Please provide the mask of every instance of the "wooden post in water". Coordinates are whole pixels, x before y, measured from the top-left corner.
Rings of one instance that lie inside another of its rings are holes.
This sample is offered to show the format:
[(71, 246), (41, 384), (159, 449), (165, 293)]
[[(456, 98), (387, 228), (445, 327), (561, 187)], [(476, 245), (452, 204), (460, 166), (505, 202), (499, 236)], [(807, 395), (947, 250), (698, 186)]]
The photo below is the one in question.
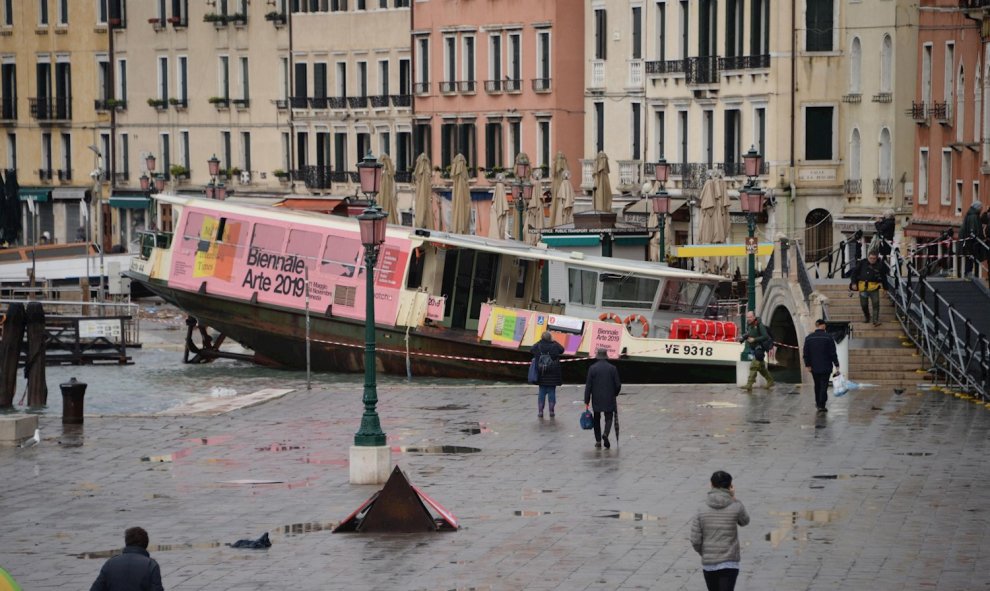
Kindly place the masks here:
[(47, 402), (46, 365), (46, 346), (45, 315), (42, 305), (37, 302), (29, 302), (27, 306), (26, 318), (28, 351), (25, 365), (25, 373), (27, 378), (28, 398), (28, 406), (32, 408), (45, 406)]
[(0, 342), (0, 409), (12, 409), (14, 397), (16, 393), (17, 369), (25, 327), (25, 311), (22, 303), (11, 303), (8, 308), (3, 323), (3, 336)]

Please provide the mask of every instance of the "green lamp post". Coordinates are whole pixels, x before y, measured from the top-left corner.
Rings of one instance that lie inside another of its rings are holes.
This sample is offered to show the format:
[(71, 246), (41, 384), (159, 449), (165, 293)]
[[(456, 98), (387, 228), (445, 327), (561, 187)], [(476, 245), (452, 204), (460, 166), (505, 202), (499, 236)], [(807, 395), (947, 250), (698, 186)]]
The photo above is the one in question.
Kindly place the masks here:
[(747, 215), (748, 236), (750, 240), (747, 241), (748, 255), (747, 310), (755, 312), (756, 300), (755, 285), (756, 281), (755, 268), (756, 245), (754, 241), (756, 217), (763, 209), (763, 191), (759, 188), (756, 178), (760, 173), (762, 162), (762, 156), (756, 151), (754, 146), (743, 156), (746, 177), (748, 177), (747, 185), (740, 191), (740, 198), (742, 209)]
[(651, 197), (652, 204), (654, 213), (658, 215), (659, 231), (659, 262), (665, 262), (665, 221), (666, 215), (670, 213), (670, 196), (666, 191), (664, 185), (668, 177), (668, 164), (666, 159), (662, 158), (655, 164), (654, 171), (655, 180), (660, 184), (659, 192)]
[(526, 206), (532, 197), (533, 185), (529, 179), (530, 173), (530, 162), (527, 154), (521, 152), (517, 155), (514, 167), (515, 181), (512, 186), (512, 192), (516, 213), (517, 230), (516, 237), (518, 241), (525, 241), (523, 234), (524, 227), (523, 216)]

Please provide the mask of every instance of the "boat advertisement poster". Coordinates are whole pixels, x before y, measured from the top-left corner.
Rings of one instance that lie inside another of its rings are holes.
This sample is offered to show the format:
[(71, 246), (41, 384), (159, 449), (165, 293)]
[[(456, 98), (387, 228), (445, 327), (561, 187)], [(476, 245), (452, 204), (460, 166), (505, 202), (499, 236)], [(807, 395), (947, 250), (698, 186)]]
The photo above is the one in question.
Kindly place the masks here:
[[(334, 316), (363, 319), (365, 306), (364, 251), (358, 231), (330, 230), (319, 226), (273, 220), (247, 214), (227, 214), (221, 217), (208, 210), (191, 207), (185, 212), (178, 245), (173, 254), (170, 285), (194, 291), (205, 289), (208, 293), (298, 309), (305, 308), (306, 284), (308, 277), (310, 308), (321, 312), (328, 311)], [(375, 308), (376, 322), (395, 325), (410, 244), (408, 240), (391, 237), (380, 249), (375, 272)]]

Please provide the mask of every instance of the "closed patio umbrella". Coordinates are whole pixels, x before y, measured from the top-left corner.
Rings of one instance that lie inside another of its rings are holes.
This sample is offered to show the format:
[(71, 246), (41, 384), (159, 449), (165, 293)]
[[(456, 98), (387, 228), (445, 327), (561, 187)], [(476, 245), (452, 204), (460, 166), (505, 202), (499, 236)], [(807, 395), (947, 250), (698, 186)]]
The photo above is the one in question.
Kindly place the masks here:
[(557, 193), (554, 197), (551, 212), (552, 216), (550, 222), (551, 226), (557, 226), (573, 223), (573, 212), (575, 200), (575, 195), (573, 187), (571, 183), (569, 170), (564, 170), (561, 176), (561, 181)]
[(432, 192), (432, 178), (433, 172), (430, 160), (426, 153), (421, 153), (417, 158), (413, 174), (415, 190), (414, 213), (414, 228), (436, 229), (433, 215)]
[(383, 154), (379, 159), (383, 167), (382, 174), (380, 191), (378, 199), (379, 205), (387, 215), (387, 223), (392, 224), (399, 224), (398, 204), (397, 201), (394, 164), (388, 154)]
[(491, 204), (491, 211), (489, 229), (489, 238), (506, 239), (509, 207), (504, 181), (502, 175), (498, 175)]
[(524, 241), (531, 245), (537, 244), (540, 240), (541, 236), (540, 231), (545, 228), (545, 223), (543, 201), (539, 182), (536, 182), (534, 188), (531, 198), (527, 205), (524, 232)]
[(564, 178), (564, 174), (568, 171), (568, 165), (566, 157), (562, 151), (559, 151), (555, 157), (551, 171), (551, 193), (550, 226), (558, 225), (558, 220), (560, 216), (558, 195)]
[(470, 234), (470, 213), (471, 203), (466, 158), (461, 154), (457, 154), (451, 165), (452, 196), (451, 226), (448, 231), (460, 234)]
[(593, 177), (594, 177), (593, 206), (596, 211), (611, 211), (612, 203), (612, 191), (609, 179), (609, 165), (607, 155), (603, 152), (599, 152), (595, 159)]

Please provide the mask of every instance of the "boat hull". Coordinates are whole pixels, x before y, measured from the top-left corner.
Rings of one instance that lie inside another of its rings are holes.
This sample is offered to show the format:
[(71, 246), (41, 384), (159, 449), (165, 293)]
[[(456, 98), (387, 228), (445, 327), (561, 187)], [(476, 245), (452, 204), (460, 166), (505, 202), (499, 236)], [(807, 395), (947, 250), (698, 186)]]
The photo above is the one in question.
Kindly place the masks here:
[[(408, 356), (405, 327), (380, 326), (376, 326), (377, 369), (387, 374), (520, 382), (525, 379), (531, 357), (528, 350), (502, 348), (479, 341), (475, 332), (431, 326), (410, 329), (408, 335)], [(254, 352), (256, 362), (267, 366), (301, 369), (306, 367), (306, 314), (297, 310), (171, 288), (163, 283), (128, 273), (134, 280), (195, 318), (202, 324), (218, 331)], [(311, 368), (316, 371), (339, 372), (364, 372), (365, 325), (362, 321), (336, 317), (328, 318), (314, 311), (310, 317)], [(735, 366), (650, 359), (622, 358), (614, 361), (625, 383), (734, 383)], [(591, 360), (583, 355), (573, 358), (564, 358), (562, 365), (564, 381), (568, 383), (583, 383)]]

